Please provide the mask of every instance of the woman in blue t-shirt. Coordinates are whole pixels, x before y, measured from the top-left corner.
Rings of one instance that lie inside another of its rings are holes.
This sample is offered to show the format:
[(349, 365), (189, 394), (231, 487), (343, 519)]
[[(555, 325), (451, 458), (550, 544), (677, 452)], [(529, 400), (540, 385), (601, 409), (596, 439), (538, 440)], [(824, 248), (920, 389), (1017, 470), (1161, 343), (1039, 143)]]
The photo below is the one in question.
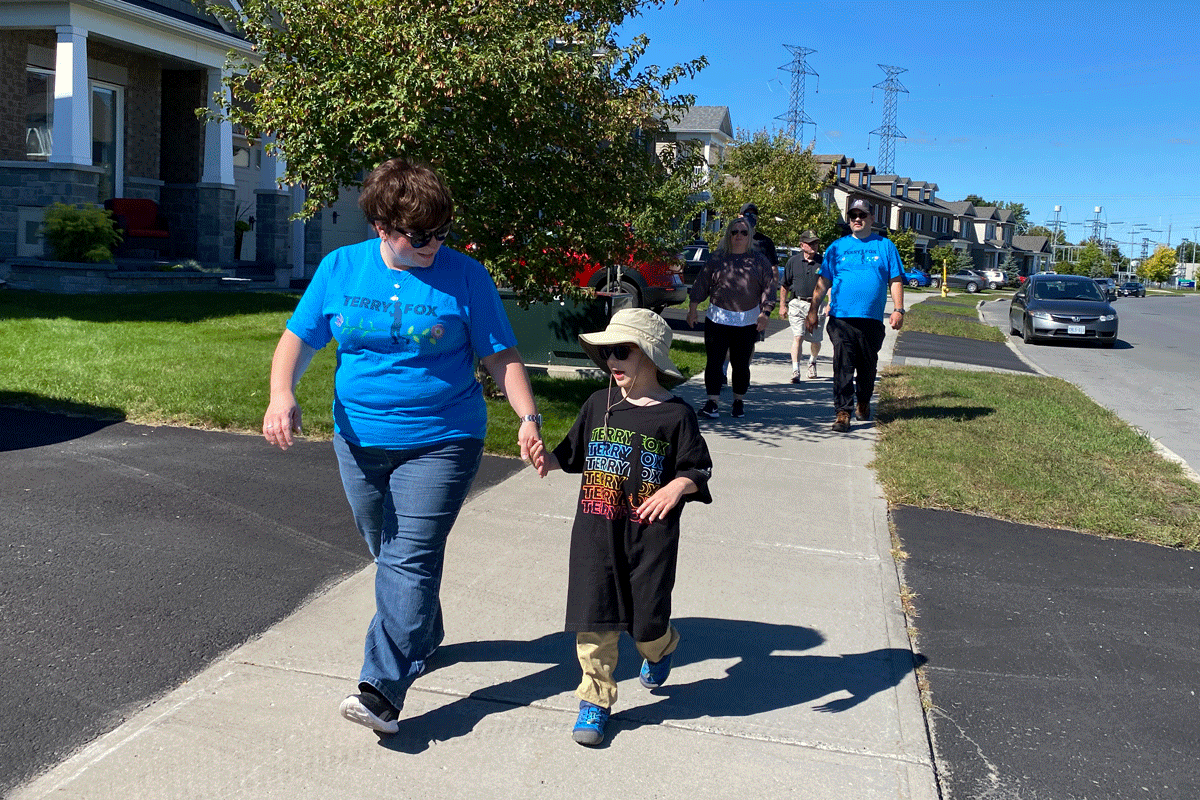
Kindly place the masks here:
[(271, 368), (270, 401), (262, 426), (266, 440), (286, 451), (301, 428), (301, 412), (293, 391), (316, 351), (337, 338), (337, 358), (333, 404), (334, 442), (344, 488), (358, 527), (376, 563), (376, 612), (368, 630), (358, 690), (340, 704), (343, 717), (383, 733), (395, 733), (404, 695), (444, 636), (439, 595), (446, 539), (480, 464), (487, 418), (482, 389), (475, 376), (473, 358), (478, 357), (522, 420), (518, 436), (523, 459), (540, 436), (540, 422), (529, 380), (494, 282), (482, 264), (442, 245), (453, 222), (453, 198), (438, 174), (428, 167), (393, 158), (378, 167), (365, 179), (358, 204), (380, 237), (335, 250), (324, 258), (277, 344)]

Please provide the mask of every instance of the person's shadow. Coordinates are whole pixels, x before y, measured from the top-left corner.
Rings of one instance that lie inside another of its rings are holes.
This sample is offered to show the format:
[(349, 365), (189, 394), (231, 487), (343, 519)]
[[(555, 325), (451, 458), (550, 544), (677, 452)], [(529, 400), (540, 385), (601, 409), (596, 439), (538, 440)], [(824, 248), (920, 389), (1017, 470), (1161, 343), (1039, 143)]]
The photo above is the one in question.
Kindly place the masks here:
[[(842, 692), (851, 695), (814, 706), (817, 712), (836, 713), (856, 706), (877, 693), (895, 686), (926, 659), (900, 647), (839, 656), (816, 656), (799, 653), (823, 643), (823, 635), (807, 627), (701, 617), (672, 620), (682, 636), (681, 648), (675, 653), (671, 681), (652, 692), (660, 700), (635, 707), (623, 696), (609, 724), (608, 741), (622, 730), (671, 720), (748, 716), (797, 705)], [(418, 754), (432, 743), (466, 735), (487, 715), (525, 706), (532, 706), (573, 689), (580, 681), (572, 633), (553, 633), (531, 641), (480, 641), (442, 646), (431, 660), (433, 670), (455, 662), (502, 661), (551, 665), (544, 669), (479, 690), (446, 705), (411, 718), (402, 717), (399, 733), (379, 739), (382, 746), (401, 752)], [(708, 677), (689, 683), (680, 668), (710, 659), (737, 659), (720, 678)], [(628, 637), (622, 635), (620, 659), (615, 677), (620, 681), (635, 677), (642, 661)]]

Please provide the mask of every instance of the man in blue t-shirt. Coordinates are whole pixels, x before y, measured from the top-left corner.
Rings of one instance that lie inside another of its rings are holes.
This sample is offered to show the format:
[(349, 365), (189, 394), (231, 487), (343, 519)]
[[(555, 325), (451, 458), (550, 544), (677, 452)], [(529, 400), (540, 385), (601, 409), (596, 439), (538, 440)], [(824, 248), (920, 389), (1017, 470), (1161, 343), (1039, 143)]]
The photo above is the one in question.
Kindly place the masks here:
[(832, 291), (826, 328), (834, 349), (834, 396), (836, 416), (832, 429), (837, 432), (849, 432), (851, 410), (856, 408), (858, 419), (870, 420), (870, 401), (876, 379), (878, 355), (884, 340), (883, 316), (889, 288), (894, 309), (889, 318), (890, 327), (899, 331), (904, 320), (902, 264), (896, 246), (889, 240), (872, 232), (872, 211), (867, 200), (858, 197), (850, 202), (846, 213), (852, 234), (834, 241), (826, 251), (805, 324), (810, 331), (817, 326), (817, 311), (826, 293)]

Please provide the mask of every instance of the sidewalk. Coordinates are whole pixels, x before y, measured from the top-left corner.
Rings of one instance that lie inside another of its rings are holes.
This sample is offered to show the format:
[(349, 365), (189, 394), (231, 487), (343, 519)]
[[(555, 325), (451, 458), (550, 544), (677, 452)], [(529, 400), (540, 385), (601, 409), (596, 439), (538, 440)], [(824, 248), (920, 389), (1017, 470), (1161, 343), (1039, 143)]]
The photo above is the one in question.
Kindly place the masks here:
[[(781, 329), (758, 346), (745, 418), (701, 421), (714, 458), (713, 505), (687, 508), (674, 607), (683, 639), (668, 686), (649, 693), (636, 679), (640, 659), (625, 639), (618, 671), (621, 693), (604, 747), (589, 750), (570, 741), (578, 676), (571, 634), (561, 633), (569, 533), (579, 478), (556, 473), (542, 481), (529, 469), (478, 495), (465, 506), (450, 540), (443, 590), (447, 640), (409, 695), (398, 735), (383, 739), (338, 717), (337, 704), (356, 684), (364, 630), (373, 608), (372, 568), (344, 581), (36, 780), (14, 791), (12, 798), (353, 798), (574, 797), (602, 781), (605, 795), (636, 797), (937, 798), (937, 793), (891, 550), (886, 503), (867, 463), (873, 458), (874, 427), (856, 421), (850, 434), (833, 434), (829, 343), (824, 344), (819, 379), (790, 386), (790, 332)], [(677, 391), (698, 407), (704, 389), (697, 378)], [(889, 329), (881, 364), (890, 360), (895, 334)]]

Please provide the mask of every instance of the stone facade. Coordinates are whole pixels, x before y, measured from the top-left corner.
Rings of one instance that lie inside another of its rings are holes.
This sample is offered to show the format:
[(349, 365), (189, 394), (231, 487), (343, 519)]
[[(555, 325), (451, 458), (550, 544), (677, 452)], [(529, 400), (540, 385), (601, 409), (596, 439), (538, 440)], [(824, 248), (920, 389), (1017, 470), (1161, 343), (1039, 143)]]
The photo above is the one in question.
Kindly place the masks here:
[(0, 163), (0, 260), (17, 256), (18, 209), (22, 207), (43, 208), (55, 202), (74, 204), (97, 203), (99, 178), (102, 172), (100, 168), (38, 162), (6, 161)]
[(284, 267), (288, 264), (289, 246), (289, 238), (288, 234), (291, 203), (291, 195), (284, 190), (256, 190), (256, 217), (254, 230), (257, 261), (260, 266), (274, 268)]

